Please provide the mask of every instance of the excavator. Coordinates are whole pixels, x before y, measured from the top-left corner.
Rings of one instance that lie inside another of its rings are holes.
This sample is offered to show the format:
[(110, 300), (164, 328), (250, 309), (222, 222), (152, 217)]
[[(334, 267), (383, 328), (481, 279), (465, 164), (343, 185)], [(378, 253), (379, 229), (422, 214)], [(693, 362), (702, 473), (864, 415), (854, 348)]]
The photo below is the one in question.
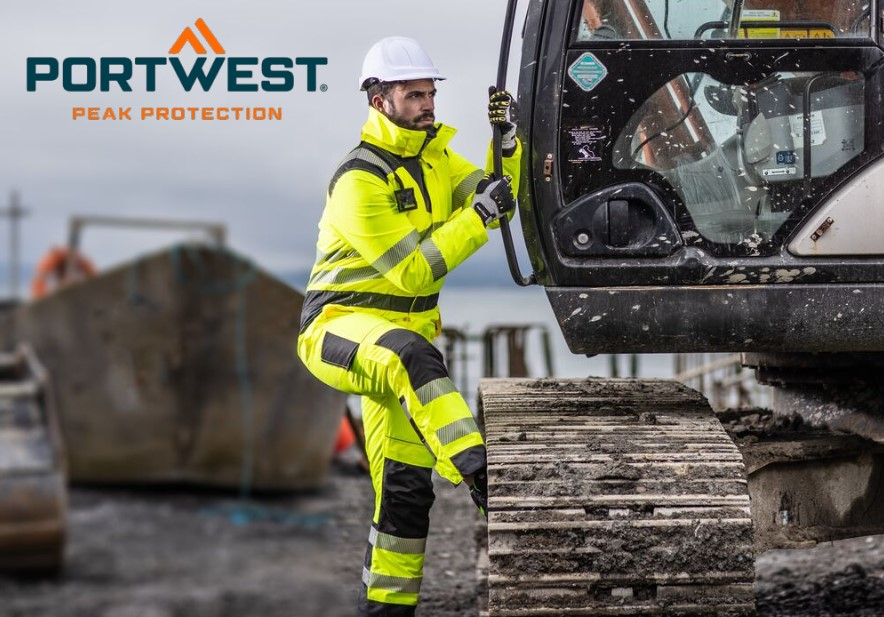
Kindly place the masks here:
[[(884, 8), (875, 0), (530, 0), (525, 11), (515, 113), (525, 150), (518, 210), (532, 273), (522, 275), (507, 222), (501, 226), (510, 269), (517, 285), (542, 285), (573, 354), (720, 352), (738, 353), (760, 382), (773, 386), (772, 415), (803, 424), (809, 430), (777, 440), (735, 440), (702, 395), (674, 381), (601, 379), (485, 380), (480, 386), (480, 411), (487, 437), (489, 486), (487, 613), (494, 617), (541, 615), (754, 615), (754, 560), (761, 550), (810, 546), (822, 541), (884, 532), (884, 385), (884, 208), (884, 129), (882, 124)], [(517, 3), (509, 0), (496, 88), (504, 89)]]

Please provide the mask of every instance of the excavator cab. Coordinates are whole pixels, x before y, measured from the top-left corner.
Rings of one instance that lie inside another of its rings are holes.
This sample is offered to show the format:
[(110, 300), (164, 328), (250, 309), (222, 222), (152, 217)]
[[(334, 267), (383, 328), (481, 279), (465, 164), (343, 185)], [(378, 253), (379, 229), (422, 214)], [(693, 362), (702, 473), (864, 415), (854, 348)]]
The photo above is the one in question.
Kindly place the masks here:
[(875, 229), (884, 219), (878, 200), (882, 187), (882, 50), (875, 3), (861, 0), (808, 1), (772, 0), (549, 0), (530, 3), (525, 23), (518, 95), (519, 126), (528, 145), (521, 201), (523, 229), (537, 281), (544, 285), (571, 350), (576, 353), (722, 351), (856, 352), (884, 350), (884, 328), (877, 326), (884, 315), (884, 236)]

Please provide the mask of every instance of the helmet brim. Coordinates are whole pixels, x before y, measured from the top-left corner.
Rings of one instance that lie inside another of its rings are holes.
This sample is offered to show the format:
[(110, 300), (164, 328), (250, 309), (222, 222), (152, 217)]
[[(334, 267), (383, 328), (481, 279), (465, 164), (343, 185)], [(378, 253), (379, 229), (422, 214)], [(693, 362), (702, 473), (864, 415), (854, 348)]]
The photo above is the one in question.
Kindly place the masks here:
[(416, 72), (414, 73), (407, 73), (400, 75), (396, 75), (395, 79), (384, 79), (373, 77), (365, 78), (361, 83), (360, 91), (365, 91), (374, 84), (384, 82), (399, 82), (420, 80), (429, 79), (436, 81), (446, 80), (447, 78), (437, 74), (433, 75), (429, 75), (425, 72)]

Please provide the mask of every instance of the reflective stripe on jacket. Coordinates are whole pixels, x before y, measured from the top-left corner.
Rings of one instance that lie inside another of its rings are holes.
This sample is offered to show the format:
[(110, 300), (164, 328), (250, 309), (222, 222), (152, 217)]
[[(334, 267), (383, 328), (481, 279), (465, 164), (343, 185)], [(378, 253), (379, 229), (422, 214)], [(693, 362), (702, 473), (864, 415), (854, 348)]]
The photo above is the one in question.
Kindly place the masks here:
[[(443, 124), (437, 124), (435, 134), (401, 128), (371, 107), (362, 132), (362, 143), (343, 160), (330, 183), (326, 205), (319, 226), (317, 257), (307, 289), (307, 296), (302, 315), (302, 330), (328, 305), (348, 306), (371, 310), (409, 312), (437, 311), (436, 299), (445, 275), (487, 242), (488, 236), (480, 218), (470, 206), (475, 188), (485, 173), (447, 146), (456, 130)], [(504, 159), (504, 172), (513, 177), (513, 193), (517, 194), (521, 146), (517, 145), (515, 154)]]

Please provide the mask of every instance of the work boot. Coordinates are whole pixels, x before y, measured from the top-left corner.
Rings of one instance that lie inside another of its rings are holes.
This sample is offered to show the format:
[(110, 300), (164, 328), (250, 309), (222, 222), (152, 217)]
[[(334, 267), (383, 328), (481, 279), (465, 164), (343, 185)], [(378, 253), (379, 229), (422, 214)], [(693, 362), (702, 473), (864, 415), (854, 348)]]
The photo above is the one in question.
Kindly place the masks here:
[(470, 491), (470, 495), (480, 512), (487, 520), (488, 516), (488, 487), (487, 468), (484, 467), (466, 479)]

